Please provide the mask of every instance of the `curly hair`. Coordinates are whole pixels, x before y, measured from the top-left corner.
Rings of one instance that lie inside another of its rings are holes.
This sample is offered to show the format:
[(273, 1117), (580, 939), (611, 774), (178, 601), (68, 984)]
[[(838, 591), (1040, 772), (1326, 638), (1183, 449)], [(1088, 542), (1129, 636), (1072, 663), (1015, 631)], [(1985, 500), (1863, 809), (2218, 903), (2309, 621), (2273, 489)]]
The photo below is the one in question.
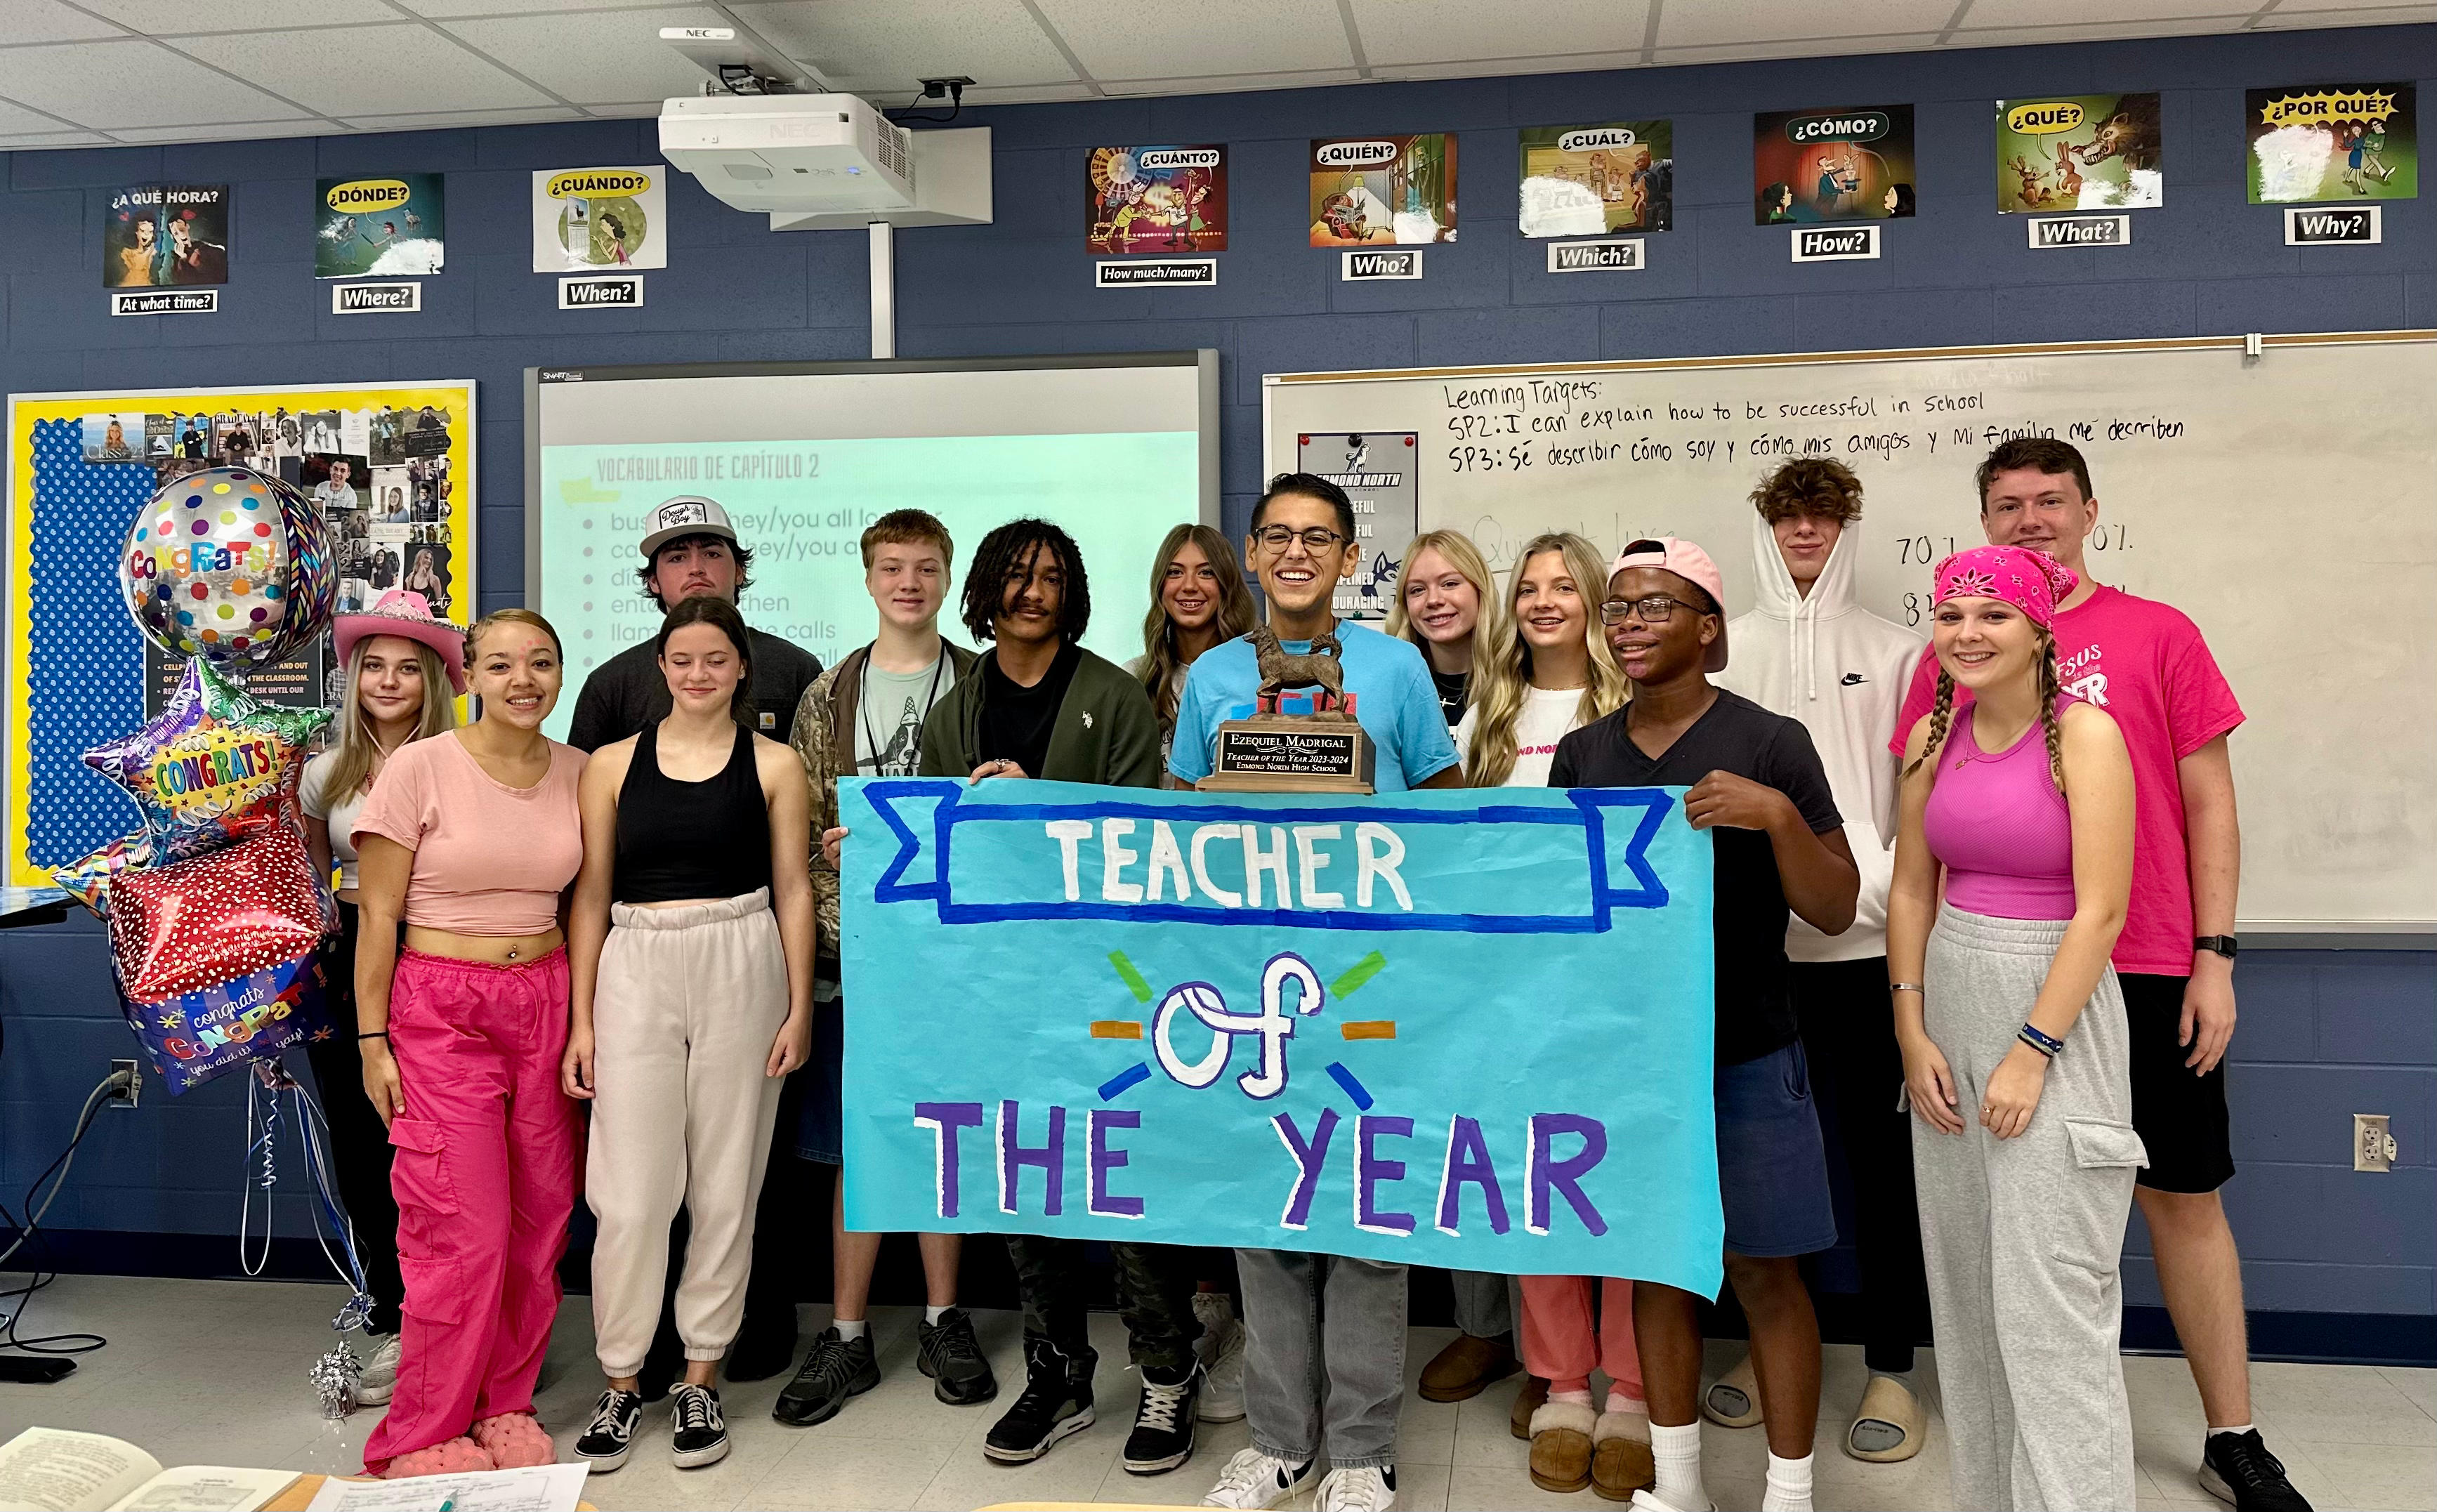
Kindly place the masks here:
[(1847, 525), (1862, 518), (1863, 483), (1847, 465), (1828, 457), (1791, 459), (1771, 471), (1750, 493), (1749, 499), (1763, 519), (1773, 525), (1799, 515), (1819, 516)]
[(1008, 588), (1024, 577), (1033, 565), (1037, 549), (1045, 548), (1053, 554), (1063, 576), (1058, 629), (1062, 642), (1078, 643), (1086, 632), (1091, 607), (1088, 576), (1078, 547), (1062, 529), (1045, 520), (1026, 518), (1010, 521), (989, 532), (977, 548), (963, 588), (959, 617), (976, 641), (995, 640), (994, 622), (1002, 611)]

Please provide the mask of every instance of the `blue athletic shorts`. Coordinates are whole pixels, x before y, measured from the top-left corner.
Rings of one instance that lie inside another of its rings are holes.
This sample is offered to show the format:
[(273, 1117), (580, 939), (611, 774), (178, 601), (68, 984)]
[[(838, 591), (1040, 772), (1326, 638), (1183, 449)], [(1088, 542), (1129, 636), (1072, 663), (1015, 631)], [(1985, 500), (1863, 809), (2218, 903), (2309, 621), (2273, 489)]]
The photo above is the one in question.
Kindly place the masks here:
[(1799, 1041), (1742, 1064), (1716, 1067), (1714, 1075), (1717, 1145), (1726, 1251), (1753, 1257), (1787, 1257), (1830, 1249), (1837, 1239), (1822, 1136), (1808, 1081), (1807, 1060)]
[(842, 1164), (842, 996), (815, 1006), (810, 1063), (798, 1079), (810, 1081), (801, 1099), (795, 1128), (795, 1152), (800, 1159), (835, 1166)]

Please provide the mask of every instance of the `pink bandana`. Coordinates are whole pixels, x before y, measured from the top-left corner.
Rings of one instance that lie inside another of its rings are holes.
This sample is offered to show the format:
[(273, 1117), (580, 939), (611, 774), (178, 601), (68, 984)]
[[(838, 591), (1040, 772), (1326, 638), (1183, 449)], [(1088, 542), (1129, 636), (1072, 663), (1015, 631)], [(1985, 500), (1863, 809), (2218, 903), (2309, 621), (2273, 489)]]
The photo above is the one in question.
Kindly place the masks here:
[(2080, 582), (2077, 574), (2038, 550), (2008, 546), (1984, 546), (1954, 554), (1938, 563), (1934, 571), (1934, 605), (1961, 597), (1990, 597), (2015, 606), (2043, 629), (2050, 625), (2057, 603), (2071, 593)]

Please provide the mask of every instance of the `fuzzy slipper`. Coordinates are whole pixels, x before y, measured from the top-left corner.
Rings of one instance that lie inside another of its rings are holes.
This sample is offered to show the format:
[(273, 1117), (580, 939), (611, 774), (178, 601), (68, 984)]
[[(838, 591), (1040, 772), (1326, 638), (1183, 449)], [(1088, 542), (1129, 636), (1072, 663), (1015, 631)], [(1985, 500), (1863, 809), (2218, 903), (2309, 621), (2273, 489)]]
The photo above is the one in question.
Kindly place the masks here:
[[(1925, 1438), (1925, 1416), (1918, 1397), (1902, 1381), (1888, 1376), (1872, 1375), (1845, 1441), (1846, 1453), (1856, 1460), (1873, 1463), (1890, 1463), (1907, 1460), (1919, 1453)], [(1864, 1440), (1883, 1445), (1872, 1450), (1860, 1447)], [(1889, 1431), (1897, 1435), (1891, 1444), (1885, 1441)]]
[(499, 1469), (532, 1468), (557, 1463), (556, 1445), (532, 1412), (502, 1414), (474, 1423), (470, 1436), (487, 1453)]
[(430, 1475), (488, 1471), (500, 1468), (482, 1446), (470, 1437), (459, 1436), (391, 1459), (378, 1473), (380, 1479), (401, 1479)]
[(1757, 1387), (1756, 1373), (1748, 1354), (1724, 1376), (1710, 1385), (1702, 1397), (1702, 1415), (1717, 1425), (1731, 1429), (1744, 1429), (1760, 1425), (1764, 1420)]
[(1591, 1486), (1598, 1496), (1610, 1501), (1630, 1501), (1635, 1491), (1655, 1486), (1655, 1463), (1646, 1411), (1608, 1411), (1601, 1414), (1592, 1432)]
[(1512, 1405), (1510, 1415), (1510, 1429), (1513, 1438), (1527, 1440), (1532, 1436), (1530, 1423), (1533, 1415), (1548, 1398), (1551, 1383), (1546, 1378), (1526, 1375)]
[(1592, 1435), (1597, 1417), (1587, 1403), (1550, 1400), (1539, 1406), (1531, 1416), (1529, 1471), (1533, 1483), (1544, 1490), (1565, 1493), (1579, 1491), (1591, 1483)]

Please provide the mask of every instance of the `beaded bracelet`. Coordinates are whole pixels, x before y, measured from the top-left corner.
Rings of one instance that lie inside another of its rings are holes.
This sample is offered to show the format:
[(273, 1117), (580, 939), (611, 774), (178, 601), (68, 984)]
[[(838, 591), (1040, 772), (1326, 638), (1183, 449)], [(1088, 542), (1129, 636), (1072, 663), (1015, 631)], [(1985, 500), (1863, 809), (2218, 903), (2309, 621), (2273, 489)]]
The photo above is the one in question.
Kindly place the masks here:
[(2041, 1052), (2044, 1056), (2052, 1059), (2061, 1051), (2064, 1046), (2063, 1041), (2045, 1033), (2025, 1021), (2018, 1032), (2017, 1038), (2023, 1043)]

